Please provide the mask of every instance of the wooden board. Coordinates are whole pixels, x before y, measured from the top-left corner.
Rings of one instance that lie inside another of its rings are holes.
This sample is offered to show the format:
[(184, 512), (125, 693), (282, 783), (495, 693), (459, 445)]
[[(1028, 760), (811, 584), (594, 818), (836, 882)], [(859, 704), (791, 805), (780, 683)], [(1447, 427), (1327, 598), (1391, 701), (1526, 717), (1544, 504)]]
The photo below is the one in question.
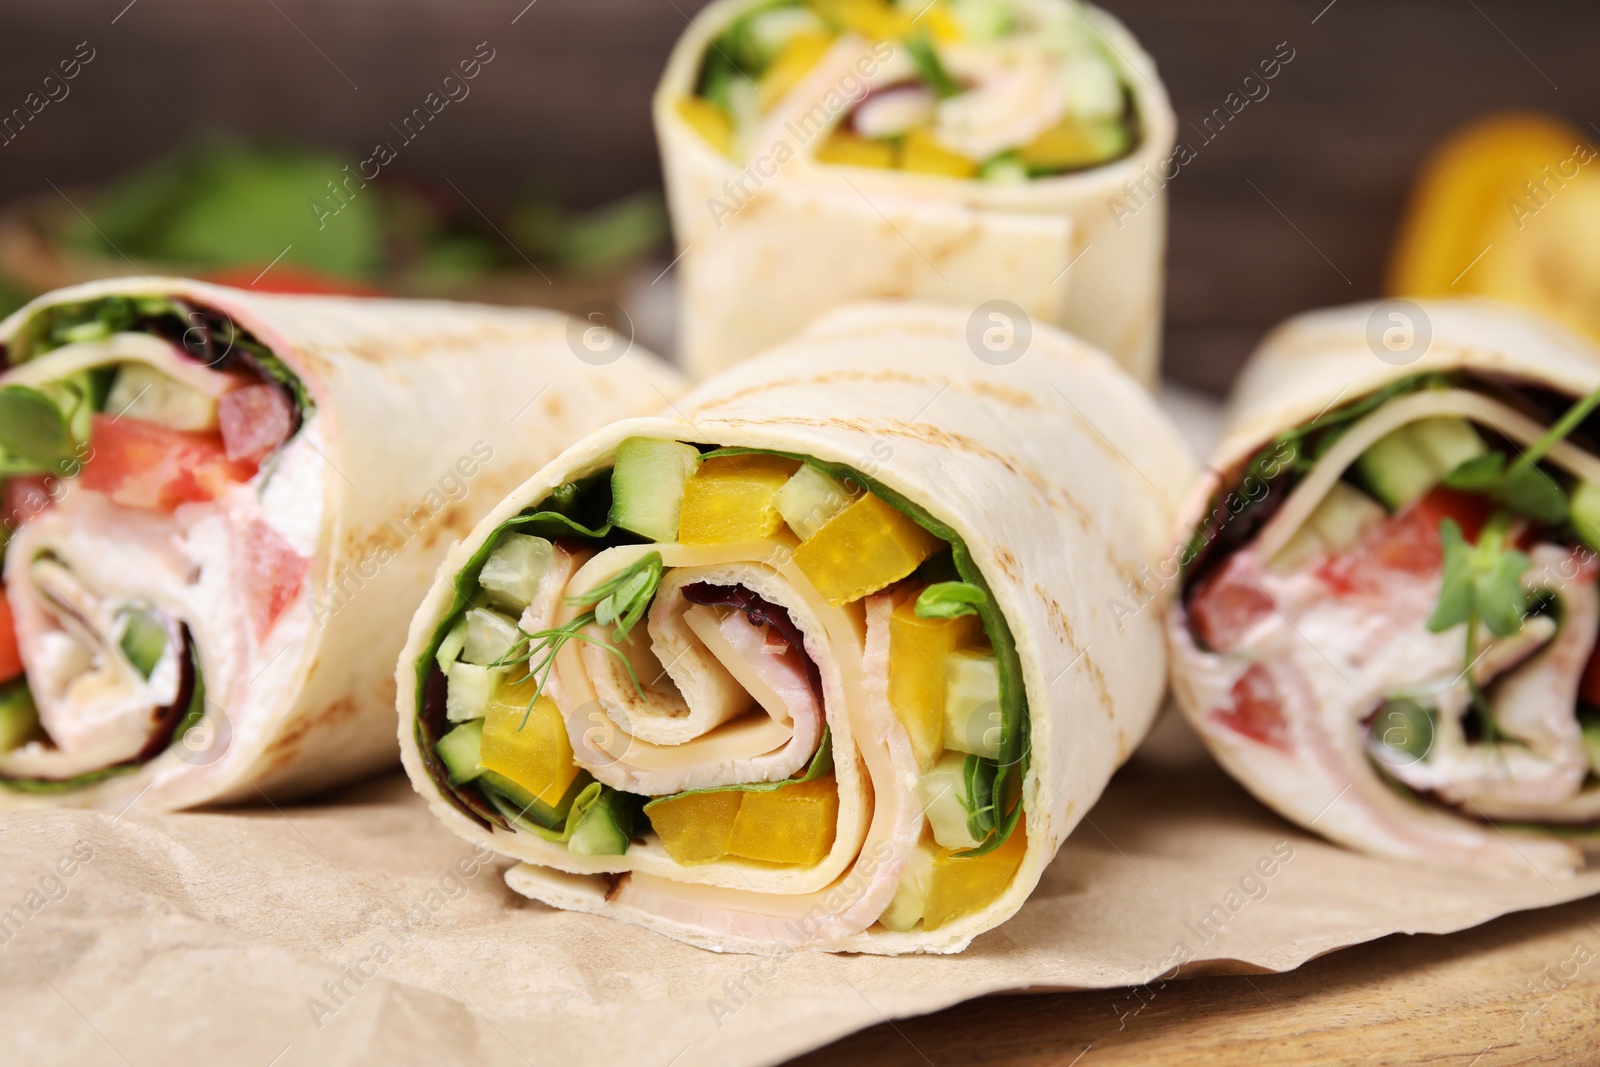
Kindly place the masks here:
[(1128, 990), (992, 997), (919, 1018), (886, 1022), (791, 1062), (793, 1067), (952, 1067), (993, 1064), (1099, 1067), (1108, 1064), (1352, 1064), (1419, 1063), (1476, 1067), (1540, 1063), (1594, 1063), (1600, 1060), (1600, 898), (1512, 916), (1448, 937), (1398, 935), (1328, 955), (1286, 974), (1193, 978), (1136, 994)]

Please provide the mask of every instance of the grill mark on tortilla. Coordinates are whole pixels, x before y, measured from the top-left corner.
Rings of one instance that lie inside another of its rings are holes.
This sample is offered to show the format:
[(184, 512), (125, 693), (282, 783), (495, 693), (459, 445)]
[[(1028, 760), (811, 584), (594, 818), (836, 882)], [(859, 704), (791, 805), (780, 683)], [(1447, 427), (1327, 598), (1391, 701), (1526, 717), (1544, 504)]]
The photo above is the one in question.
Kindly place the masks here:
[(938, 380), (898, 371), (838, 370), (814, 375), (770, 380), (712, 397), (697, 405), (697, 413), (728, 405), (750, 397), (792, 388), (827, 385), (845, 382), (868, 383), (898, 383), (925, 388), (937, 384), (952, 384), (945, 380)]
[(1040, 405), (1033, 395), (1023, 390), (984, 381), (975, 381), (966, 384), (973, 394), (985, 399), (993, 400), (1004, 405), (1022, 410), (1038, 410)]

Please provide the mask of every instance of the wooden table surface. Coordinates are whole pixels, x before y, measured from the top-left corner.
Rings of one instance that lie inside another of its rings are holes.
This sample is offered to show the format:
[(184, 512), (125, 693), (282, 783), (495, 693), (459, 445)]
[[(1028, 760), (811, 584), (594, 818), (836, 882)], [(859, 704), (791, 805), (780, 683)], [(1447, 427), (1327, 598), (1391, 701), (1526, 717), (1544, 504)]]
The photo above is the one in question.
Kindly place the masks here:
[(1517, 914), (1450, 936), (1396, 935), (1324, 956), (1286, 974), (1201, 977), (1175, 982), (1155, 991), (1141, 1010), (1129, 990), (991, 997), (918, 1018), (886, 1022), (792, 1061), (792, 1067), (910, 1067), (994, 1064), (1099, 1067), (1106, 1064), (1431, 1064), (1467, 1067), (1541, 1063), (1600, 1064), (1600, 897), (1554, 908)]

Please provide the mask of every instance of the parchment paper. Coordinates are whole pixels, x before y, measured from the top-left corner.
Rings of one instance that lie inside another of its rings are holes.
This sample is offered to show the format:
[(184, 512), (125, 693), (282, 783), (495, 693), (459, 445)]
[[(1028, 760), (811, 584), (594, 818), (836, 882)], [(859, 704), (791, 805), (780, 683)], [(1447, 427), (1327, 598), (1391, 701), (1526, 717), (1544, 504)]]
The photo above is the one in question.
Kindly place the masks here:
[(483, 1064), (754, 1065), (775, 1063), (886, 1019), (923, 1013), (999, 990), (1133, 986), (1106, 1021), (1110, 1029), (1129, 1021), (1174, 976), (1286, 970), (1325, 952), (1396, 932), (1451, 933), (1511, 912), (1600, 893), (1600, 870), (1563, 880), (1503, 880), (1425, 871), (1353, 854), (1303, 833), (1265, 810), (1214, 767), (1171, 713), (1072, 836), (1021, 913), (956, 957), (720, 956), (597, 917), (554, 911), (510, 892), (500, 879), (506, 863), (477, 853), (436, 823), (399, 773), (308, 805), (168, 815), (38, 811), (0, 814), (0, 1064)]

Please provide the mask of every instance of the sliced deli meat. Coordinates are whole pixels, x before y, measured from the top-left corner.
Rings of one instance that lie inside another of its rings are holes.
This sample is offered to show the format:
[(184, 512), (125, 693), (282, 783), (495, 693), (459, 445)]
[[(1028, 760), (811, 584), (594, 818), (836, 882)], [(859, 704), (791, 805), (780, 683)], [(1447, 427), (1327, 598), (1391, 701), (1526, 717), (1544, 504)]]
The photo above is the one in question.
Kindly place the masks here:
[(659, 418), (624, 420), (587, 436), (507, 497), (448, 557), (414, 620), (397, 676), (402, 754), (413, 784), (452, 831), (521, 862), (506, 875), (514, 890), (552, 905), (606, 915), (712, 949), (772, 953), (801, 949), (889, 953), (958, 950), (1020, 908), (1064, 837), (1146, 731), (1161, 698), (1163, 645), (1157, 611), (1119, 621), (1110, 605), (1158, 554), (1193, 467), (1176, 435), (1138, 385), (1095, 350), (1041, 327), (1025, 362), (1002, 367), (972, 358), (962, 314), (926, 305), (867, 305), (830, 315), (793, 343), (710, 381)]

